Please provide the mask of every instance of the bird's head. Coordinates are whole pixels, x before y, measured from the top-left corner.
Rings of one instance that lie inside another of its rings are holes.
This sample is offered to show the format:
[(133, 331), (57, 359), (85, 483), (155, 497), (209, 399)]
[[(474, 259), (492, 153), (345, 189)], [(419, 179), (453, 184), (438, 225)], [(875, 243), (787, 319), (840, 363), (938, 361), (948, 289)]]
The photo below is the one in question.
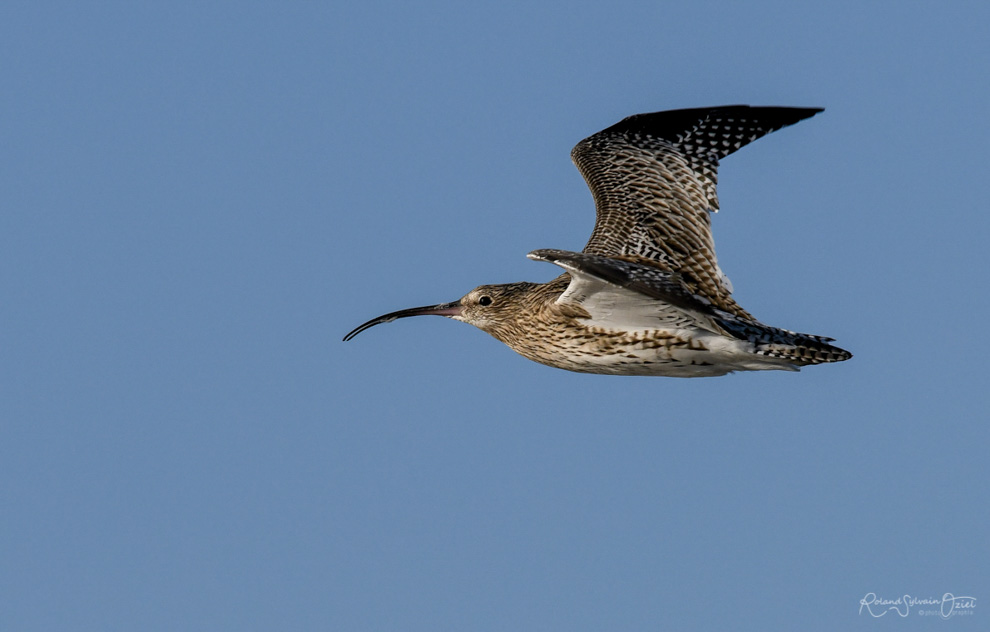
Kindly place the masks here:
[(372, 326), (410, 316), (427, 315), (440, 315), (471, 324), (501, 339), (501, 334), (519, 320), (524, 311), (532, 310), (531, 301), (527, 300), (536, 284), (523, 282), (497, 285), (482, 285), (472, 290), (457, 301), (430, 306), (407, 309), (386, 314), (366, 322), (349, 333), (344, 338), (345, 342)]

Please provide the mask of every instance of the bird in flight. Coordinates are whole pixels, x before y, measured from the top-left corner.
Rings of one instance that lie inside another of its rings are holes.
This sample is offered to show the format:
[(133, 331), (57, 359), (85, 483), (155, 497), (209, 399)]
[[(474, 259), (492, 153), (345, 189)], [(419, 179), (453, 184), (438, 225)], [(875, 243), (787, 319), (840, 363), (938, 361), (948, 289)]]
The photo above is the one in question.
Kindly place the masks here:
[(589, 186), (597, 208), (597, 220), (589, 241), (581, 253), (543, 248), (527, 254), (530, 259), (556, 264), (566, 272), (545, 284), (525, 282), (479, 286), (457, 301), (393, 312), (368, 321), (346, 335), (345, 342), (374, 325), (410, 316), (438, 315), (469, 323), (487, 332), (526, 358), (557, 368), (586, 373), (683, 377), (719, 376), (736, 371), (767, 370), (798, 370), (802, 366), (848, 360), (852, 354), (831, 344), (832, 339), (763, 325), (733, 300), (731, 284), (718, 265), (711, 230), (711, 214), (719, 209), (716, 187), (719, 161), (752, 141), (822, 111), (816, 108), (734, 106), (665, 111), (631, 116), (577, 143), (570, 155)]

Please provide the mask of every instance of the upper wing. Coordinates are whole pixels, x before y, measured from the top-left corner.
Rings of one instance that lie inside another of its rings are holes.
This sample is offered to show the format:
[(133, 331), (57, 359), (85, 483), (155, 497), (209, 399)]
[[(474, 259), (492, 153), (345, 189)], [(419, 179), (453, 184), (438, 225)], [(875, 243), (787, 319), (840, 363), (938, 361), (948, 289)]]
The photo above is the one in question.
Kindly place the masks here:
[(583, 252), (608, 256), (626, 256), (678, 273), (686, 287), (709, 298), (723, 310), (749, 317), (731, 298), (732, 286), (718, 266), (710, 226), (709, 211), (719, 210), (716, 190), (718, 161), (761, 136), (819, 113), (820, 108), (753, 107), (739, 105), (733, 106), (666, 111), (632, 116), (579, 142), (572, 151), (572, 158), (591, 189), (597, 208), (596, 226)]

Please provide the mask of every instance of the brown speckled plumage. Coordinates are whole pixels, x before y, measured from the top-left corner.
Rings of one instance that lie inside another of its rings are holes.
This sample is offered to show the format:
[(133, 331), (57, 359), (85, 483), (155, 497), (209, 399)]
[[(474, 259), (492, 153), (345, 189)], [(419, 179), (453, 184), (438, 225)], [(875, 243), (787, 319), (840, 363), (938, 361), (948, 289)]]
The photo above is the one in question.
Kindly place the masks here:
[(579, 142), (571, 156), (590, 187), (597, 207), (597, 222), (583, 253), (554, 250), (536, 250), (528, 256), (563, 267), (567, 272), (546, 284), (520, 283), (480, 286), (456, 302), (386, 314), (352, 331), (345, 340), (378, 323), (414, 315), (443, 315), (478, 326), (529, 359), (572, 371), (629, 375), (712, 376), (739, 370), (796, 369), (800, 366), (845, 360), (852, 354), (829, 344), (832, 339), (787, 331), (761, 324), (733, 300), (731, 284), (717, 265), (709, 215), (719, 209), (716, 190), (718, 161), (755, 139), (820, 112), (811, 108), (728, 106), (635, 115)]

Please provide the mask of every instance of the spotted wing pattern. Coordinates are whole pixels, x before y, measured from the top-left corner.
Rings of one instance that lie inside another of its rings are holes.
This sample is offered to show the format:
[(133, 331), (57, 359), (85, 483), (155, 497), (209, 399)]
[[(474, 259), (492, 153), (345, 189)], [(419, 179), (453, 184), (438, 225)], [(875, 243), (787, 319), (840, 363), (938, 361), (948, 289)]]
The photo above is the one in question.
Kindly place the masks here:
[(623, 258), (654, 266), (677, 273), (690, 293), (707, 296), (718, 308), (746, 318), (752, 318), (731, 298), (732, 286), (717, 264), (708, 213), (719, 210), (716, 190), (718, 161), (758, 138), (816, 114), (819, 108), (754, 107), (742, 105), (657, 112), (632, 116), (579, 142), (572, 151), (572, 158), (591, 190), (597, 207), (597, 222), (584, 253)]

